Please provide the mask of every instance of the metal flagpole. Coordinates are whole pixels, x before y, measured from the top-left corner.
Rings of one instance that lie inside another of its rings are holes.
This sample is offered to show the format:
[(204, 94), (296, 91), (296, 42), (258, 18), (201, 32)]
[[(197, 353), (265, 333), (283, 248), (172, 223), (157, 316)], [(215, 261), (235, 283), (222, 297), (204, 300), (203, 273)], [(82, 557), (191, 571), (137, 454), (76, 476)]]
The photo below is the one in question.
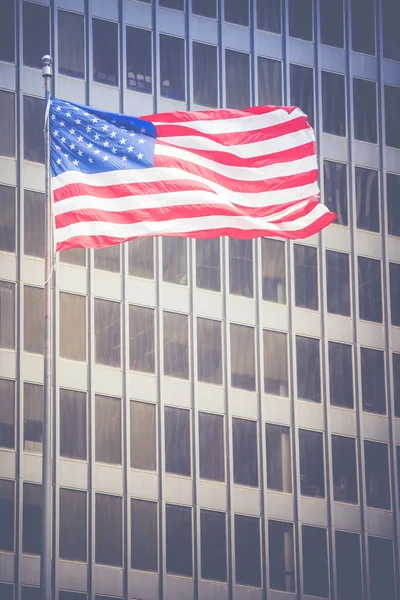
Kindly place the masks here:
[(43, 424), (42, 485), (41, 545), (40, 581), (41, 595), (41, 600), (52, 600), (52, 509), (51, 505), (52, 495), (52, 462), (51, 439), (52, 429), (51, 425), (52, 413), (52, 304), (53, 278), (53, 242), (52, 213), (50, 183), (50, 94), (52, 71), (52, 58), (47, 55), (42, 58), (42, 74), (45, 85), (45, 122), (44, 127), (45, 149), (45, 274), (44, 297), (44, 397)]

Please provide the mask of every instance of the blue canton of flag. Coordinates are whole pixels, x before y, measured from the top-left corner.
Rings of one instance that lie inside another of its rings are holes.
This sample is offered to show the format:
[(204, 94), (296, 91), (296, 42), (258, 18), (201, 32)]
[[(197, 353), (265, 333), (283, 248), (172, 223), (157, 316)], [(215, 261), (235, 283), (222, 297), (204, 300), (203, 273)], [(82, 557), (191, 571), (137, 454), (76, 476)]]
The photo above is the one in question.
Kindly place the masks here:
[(78, 171), (89, 174), (102, 173), (109, 171), (125, 169), (140, 169), (154, 167), (154, 148), (157, 135), (155, 126), (151, 123), (126, 115), (105, 112), (70, 102), (53, 98), (50, 107), (51, 170), (53, 178), (67, 171)]

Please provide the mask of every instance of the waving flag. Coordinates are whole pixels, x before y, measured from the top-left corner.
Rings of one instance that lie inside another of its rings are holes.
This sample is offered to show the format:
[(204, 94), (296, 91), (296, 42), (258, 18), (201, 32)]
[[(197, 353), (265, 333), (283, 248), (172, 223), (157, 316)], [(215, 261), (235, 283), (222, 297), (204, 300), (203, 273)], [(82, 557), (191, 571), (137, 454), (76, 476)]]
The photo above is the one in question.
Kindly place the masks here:
[(52, 99), (50, 109), (51, 161), (53, 205), (56, 247), (57, 251), (77, 247), (98, 248), (120, 243), (136, 237), (161, 235), (208, 238), (226, 235), (243, 239), (266, 236), (296, 239), (311, 236), (332, 222), (337, 216), (319, 202), (318, 174), (314, 134), (304, 114), (296, 107), (255, 107), (240, 111), (225, 109), (196, 112), (174, 112), (139, 118), (105, 112), (59, 99)]

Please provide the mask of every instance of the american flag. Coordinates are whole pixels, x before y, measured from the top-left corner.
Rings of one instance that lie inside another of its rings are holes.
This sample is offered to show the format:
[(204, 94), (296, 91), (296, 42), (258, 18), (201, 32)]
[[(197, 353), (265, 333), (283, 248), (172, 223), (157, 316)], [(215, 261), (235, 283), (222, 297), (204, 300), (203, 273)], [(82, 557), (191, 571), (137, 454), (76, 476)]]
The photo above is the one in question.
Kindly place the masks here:
[(244, 110), (223, 109), (200, 112), (173, 112), (137, 118), (121, 114), (105, 112), (89, 107), (53, 98), (50, 107), (50, 154), (56, 251), (79, 247), (98, 248), (120, 243), (136, 237), (151, 236), (177, 236), (208, 238), (226, 235), (243, 239), (265, 236), (298, 239), (313, 235), (331, 223), (337, 216), (319, 202), (318, 173), (314, 133), (300, 109), (295, 107), (255, 107)]

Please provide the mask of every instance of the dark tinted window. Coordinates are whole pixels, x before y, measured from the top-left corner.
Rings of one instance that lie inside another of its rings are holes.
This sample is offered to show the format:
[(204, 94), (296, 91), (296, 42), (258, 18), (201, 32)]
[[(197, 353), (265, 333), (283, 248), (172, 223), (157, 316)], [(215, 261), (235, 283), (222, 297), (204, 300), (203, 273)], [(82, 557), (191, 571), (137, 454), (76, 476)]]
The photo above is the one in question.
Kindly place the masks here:
[(45, 251), (44, 230), (45, 202), (45, 196), (43, 193), (26, 190), (24, 192), (24, 254), (40, 258), (44, 258)]
[[(60, 591), (59, 590), (58, 600), (87, 600), (87, 595), (83, 593), (74, 592)], [(97, 594), (96, 596), (96, 600), (98, 598)]]
[(72, 390), (60, 389), (60, 455), (66, 457), (76, 459), (86, 460), (86, 393)]
[(254, 330), (254, 328), (241, 325), (231, 324), (230, 328), (231, 348), (231, 386), (252, 391), (256, 389), (255, 370)]
[(7, 281), (0, 281), (0, 348), (13, 349), (15, 348), (15, 331), (16, 327), (15, 312), (15, 284)]
[(220, 291), (220, 241), (218, 237), (213, 239), (196, 239), (196, 285), (198, 288), (216, 291)]
[(303, 0), (300, 2), (297, 0), (289, 0), (289, 35), (293, 37), (309, 41), (313, 41), (313, 0)]
[(199, 412), (199, 448), (200, 478), (217, 481), (225, 481), (224, 437), (224, 419), (223, 415)]
[[(395, 416), (400, 418), (400, 354), (394, 353), (392, 355), (393, 377), (393, 390), (395, 409)], [(400, 477), (399, 480), (400, 483)]]
[(225, 21), (235, 24), (245, 26), (249, 26), (249, 4), (248, 0), (225, 0)]
[(190, 438), (190, 411), (182, 409), (170, 407), (165, 407), (165, 468), (166, 472), (187, 476), (191, 476), (191, 461)]
[[(0, 551), (9, 552), (14, 552), (14, 539), (15, 517), (14, 481), (4, 479), (0, 479)], [(2, 598), (1, 592), (2, 591), (0, 587), (0, 598)]]
[(270, 585), (271, 589), (287, 592), (295, 592), (295, 564), (294, 545), (293, 524), (279, 521), (269, 520), (268, 525), (269, 558), (270, 580)]
[(352, 49), (357, 52), (373, 55), (375, 54), (375, 19), (374, 0), (351, 0), (352, 35)]
[(326, 274), (327, 296), (327, 308), (329, 313), (346, 316), (350, 316), (351, 312), (350, 303), (350, 285), (349, 262), (349, 255), (344, 253), (326, 250)]
[(383, 443), (375, 442), (364, 440), (365, 466), (366, 489), (367, 497), (367, 507), (389, 510), (391, 509), (390, 484), (388, 445)]
[(338, 597), (341, 600), (363, 600), (362, 577), (361, 557), (360, 548), (360, 535), (347, 532), (335, 531), (335, 538), (336, 560), (336, 576)]
[(278, 240), (263, 238), (261, 240), (262, 262), (262, 294), (263, 300), (282, 304), (286, 304), (286, 289), (285, 242)]
[(355, 439), (336, 435), (332, 435), (332, 457), (333, 473), (334, 501), (343, 502), (354, 504), (358, 503), (357, 473), (356, 450)]
[(385, 374), (384, 355), (383, 351), (370, 348), (362, 348), (360, 349), (361, 355), (361, 366), (362, 388), (363, 410), (367, 412), (378, 414), (386, 414)]
[(197, 105), (208, 107), (218, 107), (218, 80), (217, 47), (197, 42), (193, 42), (193, 102)]
[(229, 267), (230, 289), (229, 293), (247, 297), (253, 297), (253, 245), (252, 240), (244, 240), (229, 238)]
[(386, 145), (399, 149), (400, 149), (400, 117), (398, 109), (400, 102), (400, 87), (397, 87), (389, 85), (385, 85), (384, 88), (385, 112), (385, 121)]
[(132, 498), (131, 501), (131, 568), (143, 571), (147, 571), (158, 572), (158, 506), (156, 502), (145, 501)]
[(264, 391), (267, 393), (284, 397), (288, 397), (288, 363), (287, 334), (269, 330), (263, 330), (264, 356)]
[(393, 541), (390, 539), (379, 538), (370, 536), (368, 538), (369, 562), (370, 600), (395, 600), (396, 596), (395, 573), (395, 569), (393, 553)]
[(296, 336), (297, 372), (297, 392), (300, 399), (321, 403), (320, 357), (320, 343), (318, 339)]
[(79, 361), (86, 361), (86, 341), (87, 337), (86, 318), (86, 297), (68, 293), (60, 292), (59, 297), (59, 348), (60, 356), (67, 359)]
[(328, 562), (327, 545), (326, 530), (322, 528), (306, 526), (302, 525), (302, 532), (303, 568), (303, 577), (304, 593), (313, 596), (325, 598), (329, 598), (329, 579)]
[(357, 167), (355, 169), (356, 199), (357, 221), (357, 228), (364, 230), (375, 232), (380, 232), (379, 205), (379, 194), (378, 171)]
[(226, 519), (226, 513), (206, 510), (200, 510), (201, 560), (201, 577), (204, 579), (219, 581), (227, 581)]
[(137, 401), (132, 401), (130, 405), (131, 460), (131, 467), (151, 471), (155, 471), (157, 467), (157, 452), (156, 429), (156, 405)]
[[(4, 600), (13, 600), (14, 596), (14, 588), (12, 584), (0, 583), (0, 597)], [(0, 32), (0, 37), (2, 34), (0, 30)]]
[(3, 448), (14, 449), (15, 439), (15, 381), (4, 379), (0, 379), (0, 447)]
[(317, 249), (310, 246), (295, 244), (294, 249), (295, 275), (295, 302), (297, 307), (308, 308), (314, 310), (318, 310), (318, 270)]
[(121, 454), (121, 399), (100, 395), (95, 395), (95, 402), (95, 458), (97, 462), (112, 464), (121, 464), (122, 457)]
[(387, 197), (388, 219), (388, 231), (389, 235), (400, 237), (400, 175), (388, 173), (387, 176)]
[(267, 466), (267, 488), (273, 490), (288, 493), (292, 493), (292, 477), (291, 454), (290, 427), (266, 423), (266, 444)]
[(326, 133), (341, 136), (346, 136), (346, 112), (345, 89), (345, 77), (342, 75), (325, 71), (322, 71), (322, 100), (323, 122), (323, 131)]
[(236, 584), (257, 587), (261, 587), (261, 560), (260, 537), (260, 527), (259, 518), (234, 514), (235, 557), (235, 564)]
[(44, 137), (43, 133), (44, 119), (44, 114), (45, 108), (43, 99), (24, 95), (23, 100), (23, 104), (24, 120), (23, 124), (24, 130), (24, 158), (25, 160), (44, 164)]
[(95, 249), (94, 252), (94, 267), (97, 269), (112, 272), (118, 273), (120, 270), (120, 247), (121, 246), (117, 245), (107, 247)]
[(312, 127), (314, 124), (314, 72), (312, 68), (293, 64), (290, 64), (290, 101), (291, 105), (298, 106), (308, 117), (308, 121)]
[(13, 157), (15, 156), (15, 94), (4, 90), (0, 90), (0, 156)]
[(160, 34), (160, 92), (162, 97), (170, 98), (176, 100), (184, 101), (185, 99), (185, 43), (184, 39), (173, 37), (168, 35)]
[(390, 283), (390, 294), (391, 316), (391, 321), (392, 325), (396, 326), (400, 326), (400, 263), (389, 263)]
[(24, 451), (32, 453), (42, 453), (43, 431), (43, 386), (29, 383), (24, 383)]
[(329, 378), (330, 404), (333, 406), (352, 409), (354, 407), (353, 392), (353, 371), (352, 346), (350, 345), (334, 342), (328, 342), (329, 362)]
[(122, 533), (122, 498), (116, 496), (112, 496), (101, 494), (96, 494), (95, 499), (95, 534), (96, 538), (95, 549), (95, 560), (97, 564), (102, 564), (112, 566), (122, 566), (123, 562)]
[(129, 275), (149, 279), (154, 279), (154, 237), (146, 237), (144, 238), (138, 238), (128, 241), (128, 255)]
[(257, 423), (246, 419), (232, 418), (232, 425), (233, 461), (234, 475), (234, 483), (254, 487), (258, 487), (258, 457), (257, 434)]
[(356, 140), (373, 143), (377, 143), (377, 115), (376, 82), (361, 79), (353, 78), (354, 121), (354, 135)]
[(41, 592), (39, 587), (22, 586), (22, 600), (41, 600), (42, 596)]
[(16, 27), (15, 8), (15, 0), (2, 0), (2, 11), (0, 23), (0, 60), (7, 62), (14, 63), (15, 59), (15, 31)]
[(347, 182), (347, 165), (345, 164), (324, 160), (323, 165), (324, 184), (323, 193), (323, 198), (324, 204), (332, 211), (338, 215), (334, 224), (348, 226), (348, 205)]
[(77, 78), (83, 79), (85, 75), (85, 33), (84, 29), (85, 23), (84, 16), (80, 14), (59, 10), (58, 13), (58, 65), (59, 73), (65, 75)]
[[(225, 49), (225, 65), (226, 87), (226, 108), (242, 109), (249, 107), (251, 103), (249, 55), (245, 53)], [(238, 81), (242, 83), (238, 87)]]
[(163, 237), (162, 242), (163, 270), (163, 281), (180, 285), (187, 285), (188, 272), (187, 269), (187, 242), (186, 238), (180, 237)]
[(39, 354), (43, 354), (43, 342), (44, 320), (44, 302), (43, 289), (24, 285), (24, 351)]
[(193, 573), (192, 554), (192, 511), (191, 507), (171, 505), (167, 504), (166, 509), (166, 572), (172, 574), (192, 577)]
[(41, 69), (41, 58), (45, 55), (50, 54), (50, 39), (49, 16), (49, 7), (37, 3), (24, 1), (23, 4), (23, 62), (25, 66)]
[(36, 555), (40, 555), (41, 551), (41, 498), (42, 494), (41, 485), (27, 483), (23, 483), (23, 520), (22, 547), (23, 553)]
[(184, 11), (185, 4), (184, 0), (159, 0), (159, 2), (160, 6), (176, 10)]
[(173, 313), (164, 311), (163, 316), (163, 333), (164, 355), (164, 374), (174, 377), (185, 379), (189, 378), (188, 340), (188, 319), (187, 315)]
[(281, 61), (258, 56), (257, 60), (258, 70), (258, 91), (259, 105), (273, 105), (280, 106), (282, 103), (282, 65)]
[(281, 33), (281, 0), (257, 0), (257, 29), (268, 31), (274, 33)]
[(0, 185), (0, 251), (15, 252), (16, 242), (16, 213), (15, 192), (15, 188), (8, 186)]
[(201, 381), (216, 384), (222, 384), (222, 349), (221, 322), (213, 320), (197, 317), (197, 349), (198, 371), (198, 380)]
[(120, 304), (116, 302), (108, 301), (100, 299), (95, 299), (95, 357), (96, 363), (110, 366), (119, 367), (121, 360), (121, 339)]
[(60, 514), (59, 537), (59, 557), (66, 560), (86, 562), (87, 558), (87, 497), (86, 492), (82, 491), (66, 489), (60, 489), (60, 506), (59, 510)]
[[(118, 86), (119, 82), (118, 39), (118, 23), (108, 21), (101, 19), (93, 18), (92, 22), (93, 28), (93, 73), (94, 81), (107, 85), (114, 86)], [(107, 39), (107, 45), (103, 42)]]
[(217, 0), (192, 0), (192, 10), (193, 14), (202, 16), (214, 19), (216, 19), (217, 15)]
[(60, 262), (62, 263), (74, 265), (79, 266), (86, 266), (86, 250), (83, 248), (75, 248), (66, 250), (60, 253)]
[(152, 36), (151, 31), (129, 26), (126, 26), (126, 49), (127, 71), (127, 88), (133, 91), (152, 94)]
[(400, 5), (392, 0), (382, 0), (382, 7), (383, 31), (383, 53), (385, 58), (400, 61), (400, 42), (397, 25), (400, 21)]
[(343, 0), (336, 0), (333, 2), (330, 0), (320, 0), (320, 11), (321, 43), (340, 48), (344, 48), (344, 13)]
[(373, 322), (382, 323), (383, 316), (382, 311), (382, 296), (381, 273), (381, 261), (364, 257), (358, 257), (359, 310), (359, 317), (364, 320)]
[(324, 455), (323, 444), (323, 434), (319, 432), (307, 430), (299, 430), (300, 462), (300, 472), (301, 494), (305, 496), (309, 496), (320, 498), (325, 497)]
[(154, 309), (133, 305), (129, 305), (129, 333), (130, 369), (132, 370), (151, 373), (155, 373), (155, 318)]

